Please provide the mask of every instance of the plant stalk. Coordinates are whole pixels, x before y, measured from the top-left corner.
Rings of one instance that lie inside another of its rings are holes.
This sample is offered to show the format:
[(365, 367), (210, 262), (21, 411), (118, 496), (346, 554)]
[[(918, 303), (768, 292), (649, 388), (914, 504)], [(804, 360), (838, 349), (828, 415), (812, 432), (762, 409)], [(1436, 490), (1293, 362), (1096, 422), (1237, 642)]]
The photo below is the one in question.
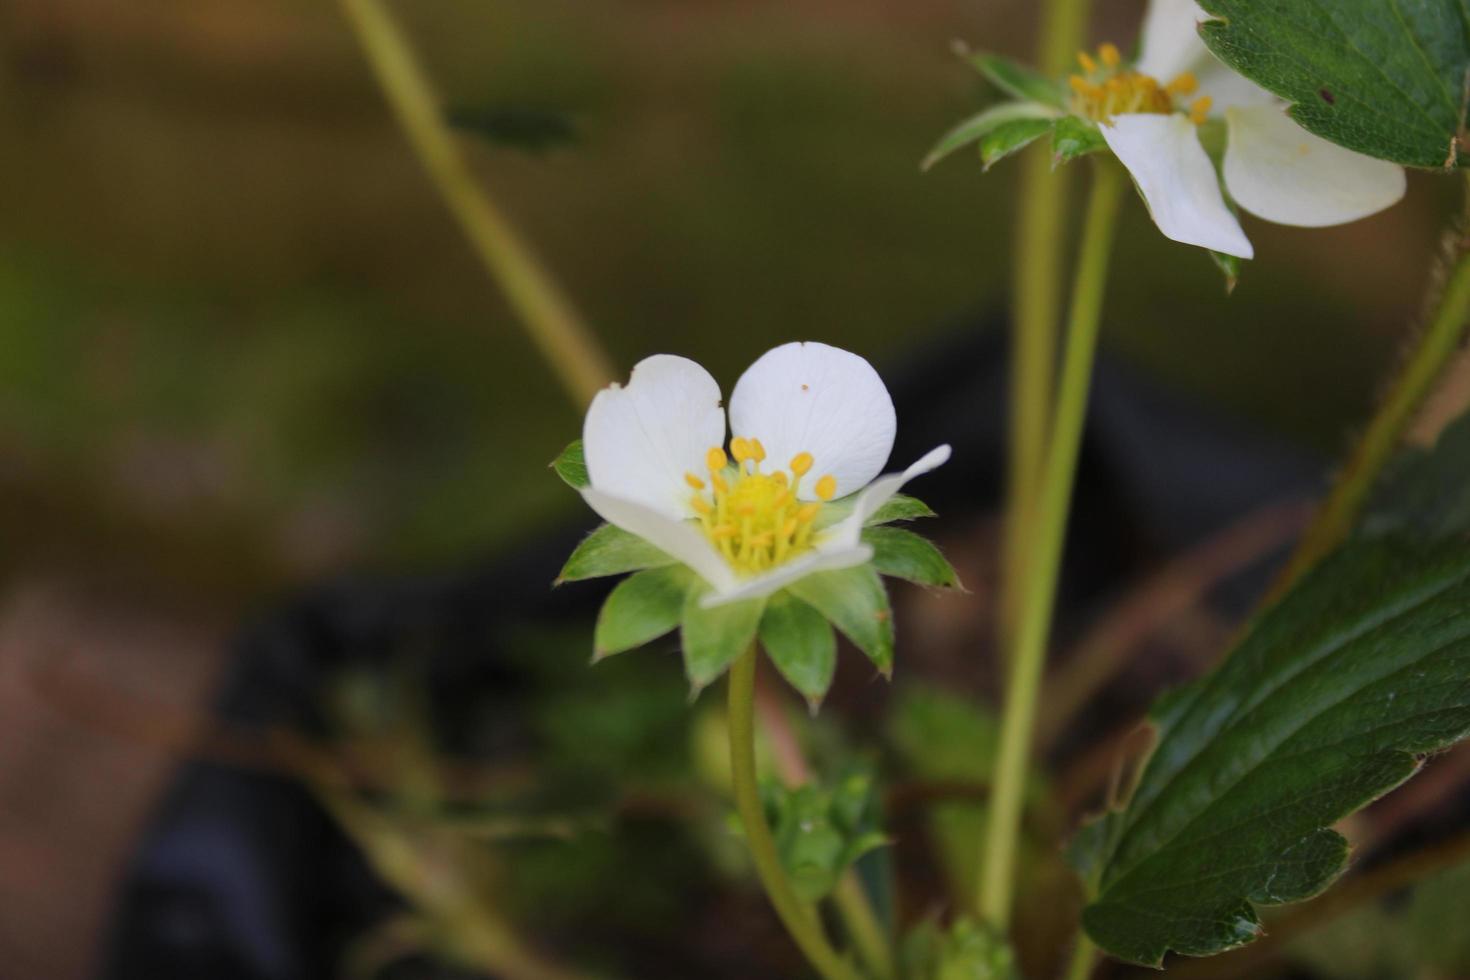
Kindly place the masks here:
[(788, 933), (812, 966), (826, 980), (860, 980), (859, 975), (830, 945), (813, 910), (795, 894), (782, 864), (760, 800), (755, 763), (754, 725), (754, 693), (758, 648), (753, 644), (730, 668), (728, 694), (730, 756), (735, 800), (749, 849), (760, 879), (770, 901)]
[(568, 300), (472, 172), (459, 145), (445, 121), (440, 100), (382, 0), (338, 0), (397, 119), (415, 153), (492, 278), (498, 282), (525, 329), (575, 403), (582, 408), (615, 377), (609, 357)]
[(1016, 855), (1039, 688), (1055, 602), (1064, 539), (1087, 404), (1115, 223), (1125, 183), (1120, 168), (1108, 160), (1099, 160), (1094, 168), (1072, 296), (1065, 351), (1051, 436), (1047, 448), (1031, 546), (1020, 586), (1017, 623), (997, 758), (993, 775), (993, 791), (979, 877), (978, 913), (1000, 932), (1007, 927), (1013, 898)]

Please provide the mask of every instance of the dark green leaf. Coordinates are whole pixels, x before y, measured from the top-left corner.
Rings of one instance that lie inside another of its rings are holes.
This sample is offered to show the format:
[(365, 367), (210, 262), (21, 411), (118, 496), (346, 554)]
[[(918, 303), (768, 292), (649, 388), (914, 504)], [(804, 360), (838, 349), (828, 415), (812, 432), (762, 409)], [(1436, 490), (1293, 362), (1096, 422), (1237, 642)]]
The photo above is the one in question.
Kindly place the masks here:
[(872, 546), (874, 551), (873, 564), (881, 574), (900, 578), (923, 585), (944, 588), (960, 588), (959, 580), (951, 565), (931, 541), (905, 529), (890, 527), (869, 527), (862, 532), (862, 540)]
[(1411, 166), (1441, 168), (1455, 165), (1464, 119), (1467, 72), (1470, 68), (1470, 8), (1461, 0), (1416, 0), (1410, 3), (1375, 0), (1341, 0), (1287, 3), (1256, 0), (1200, 0), (1206, 11), (1224, 19), (1206, 22), (1200, 32), (1215, 55), (1247, 77), (1294, 103), (1289, 113), (1305, 128), (1334, 142), (1369, 155)]
[(869, 563), (855, 567), (818, 573), (802, 578), (788, 587), (789, 591), (815, 608), (867, 655), (886, 677), (892, 673), (894, 641), (892, 617), (886, 591), (876, 570)]
[(626, 572), (674, 564), (675, 560), (643, 539), (610, 524), (603, 524), (587, 535), (572, 553), (557, 578), (557, 583), (621, 574)]
[(714, 681), (747, 649), (756, 638), (765, 600), (757, 599), (725, 604), (706, 609), (699, 604), (708, 589), (702, 582), (696, 582), (687, 592), (682, 613), (681, 637), (686, 675), (696, 692)]
[(957, 150), (977, 141), (1003, 124), (1024, 119), (1047, 119), (1055, 116), (1055, 110), (1034, 102), (1010, 102), (991, 107), (972, 117), (961, 122), (942, 136), (921, 164), (921, 169), (927, 170), (940, 160)]
[(612, 590), (599, 612), (594, 634), (594, 661), (640, 646), (673, 630), (680, 622), (686, 596), (694, 579), (693, 573), (680, 564), (667, 567), (640, 571), (621, 582)]
[(569, 444), (551, 465), (558, 475), (571, 487), (578, 490), (584, 489), (590, 485), (581, 439)]
[(1106, 148), (1107, 144), (1098, 127), (1092, 123), (1072, 115), (1066, 115), (1057, 120), (1052, 131), (1053, 158), (1056, 163), (1066, 163), (1078, 158)]
[(1021, 119), (1002, 124), (984, 136), (979, 142), (979, 151), (983, 166), (986, 170), (995, 163), (1023, 149), (1037, 139), (1051, 131), (1054, 121), (1047, 119)]
[(1326, 888), (1346, 863), (1347, 845), (1329, 826), (1413, 775), (1420, 755), (1446, 747), (1470, 732), (1470, 551), (1460, 541), (1432, 548), (1420, 541), (1356, 541), (1323, 562), (1256, 622), (1225, 663), (1211, 675), (1160, 700), (1151, 715), (1159, 740), (1128, 805), (1085, 833), (1073, 853), (1089, 870), (1095, 898), (1084, 912), (1084, 926), (1098, 945), (1122, 959), (1156, 966), (1168, 950), (1206, 956), (1253, 940), (1260, 928), (1254, 905), (1300, 901)]
[(832, 627), (816, 609), (787, 592), (780, 592), (769, 599), (760, 623), (759, 636), (762, 645), (779, 671), (815, 708), (825, 696), (833, 677), (836, 659), (836, 642)]
[(571, 117), (564, 112), (523, 105), (496, 105), (492, 106), (455, 106), (445, 115), (452, 126), (475, 134), (494, 144), (518, 149), (534, 154), (542, 154), (554, 148), (575, 143), (578, 138), (577, 128)]
[(1003, 56), (989, 53), (977, 53), (969, 56), (968, 61), (994, 85), (1003, 92), (1017, 100), (1037, 102), (1059, 108), (1064, 105), (1064, 91), (1057, 81)]
[(1371, 537), (1393, 534), (1404, 534), (1427, 540), (1470, 533), (1470, 413), (1446, 427), (1431, 450), (1410, 449), (1400, 454), (1379, 479), (1359, 530), (1360, 534)]

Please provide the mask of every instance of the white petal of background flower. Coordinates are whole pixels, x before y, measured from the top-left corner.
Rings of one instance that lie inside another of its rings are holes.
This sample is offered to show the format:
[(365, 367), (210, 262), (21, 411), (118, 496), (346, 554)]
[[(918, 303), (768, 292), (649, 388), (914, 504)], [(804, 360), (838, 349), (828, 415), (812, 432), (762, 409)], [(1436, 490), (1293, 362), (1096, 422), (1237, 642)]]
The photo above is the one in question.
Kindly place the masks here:
[(1215, 169), (1200, 143), (1194, 125), (1183, 114), (1121, 114), (1100, 129), (1110, 148), (1131, 174), (1161, 232), (1169, 239), (1248, 259), (1254, 253), (1237, 220), (1224, 203)]
[(799, 498), (813, 501), (817, 479), (829, 473), (836, 479), (838, 498), (861, 488), (882, 470), (891, 451), (896, 431), (896, 416), (889, 393), (876, 371), (863, 357), (822, 343), (798, 342), (776, 347), (757, 360), (738, 380), (730, 400), (731, 434), (759, 439), (767, 453), (767, 467), (783, 469), (797, 453), (810, 452), (815, 462), (811, 472), (801, 483)]
[(598, 392), (588, 410), (583, 427), (583, 446), (590, 483), (602, 492), (650, 507), (673, 519), (691, 516), (688, 501), (692, 492), (683, 479), (686, 473), (704, 473), (706, 451), (725, 442), (725, 419), (718, 382), (701, 366), (688, 358), (661, 354), (642, 359), (634, 368), (626, 386), (613, 385)]
[(838, 547), (850, 547), (859, 540), (864, 524), (879, 508), (893, 497), (907, 482), (944, 464), (951, 457), (951, 447), (946, 444), (933, 449), (903, 471), (886, 475), (874, 481), (859, 494), (851, 513), (830, 531), (827, 540), (832, 542)]
[(716, 590), (728, 591), (736, 587), (740, 581), (725, 560), (694, 523), (670, 517), (640, 502), (629, 500), (589, 486), (581, 491), (583, 498), (598, 515), (608, 522), (647, 541), (692, 569)]
[(742, 581), (731, 589), (715, 589), (702, 598), (700, 605), (708, 608), (733, 602), (768, 596), (798, 580), (816, 572), (833, 570), (864, 564), (873, 557), (872, 547), (864, 544), (844, 546), (821, 546), (769, 571)]
[(1223, 169), (1226, 185), (1235, 201), (1248, 212), (1275, 223), (1308, 227), (1320, 227), (1350, 222), (1385, 209), (1403, 197), (1407, 182), (1402, 167), (1348, 150), (1304, 130), (1280, 108), (1271, 105), (1231, 109), (1225, 114), (1229, 131)]

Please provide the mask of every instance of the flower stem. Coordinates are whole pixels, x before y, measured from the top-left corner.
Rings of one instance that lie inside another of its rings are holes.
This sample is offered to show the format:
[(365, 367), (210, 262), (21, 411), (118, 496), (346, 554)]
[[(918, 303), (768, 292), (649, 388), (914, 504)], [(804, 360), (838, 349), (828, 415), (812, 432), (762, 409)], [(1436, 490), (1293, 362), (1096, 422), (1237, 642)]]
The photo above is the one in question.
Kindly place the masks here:
[(405, 135), (490, 275), (499, 283), (515, 313), (574, 401), (582, 407), (614, 377), (609, 357), (512, 225), (474, 176), (444, 118), (440, 101), (396, 24), (380, 0), (338, 0)]
[(1095, 166), (1072, 295), (1066, 346), (1051, 437), (1048, 443), (1028, 560), (1020, 587), (1017, 622), (997, 758), (993, 775), (993, 792), (980, 869), (978, 907), (980, 917), (1001, 931), (1008, 923), (1014, 888), (1015, 861), (1037, 700), (1059, 576), (1062, 549), (1087, 404), (1115, 222), (1124, 186), (1120, 168), (1105, 159)]
[(1087, 980), (1091, 975), (1096, 964), (1097, 949), (1085, 933), (1079, 928), (1072, 956), (1063, 980)]
[(888, 932), (878, 918), (856, 869), (850, 867), (841, 876), (833, 894), (833, 900), (856, 950), (869, 971), (880, 980), (891, 980), (897, 973)]
[(860, 980), (855, 970), (832, 949), (813, 910), (795, 894), (783, 867), (760, 800), (755, 767), (754, 724), (754, 691), (758, 649), (754, 643), (730, 668), (728, 696), (730, 755), (735, 801), (751, 855), (770, 902), (790, 935), (816, 971), (826, 980)]
[(1384, 399), (1351, 454), (1329, 496), (1271, 591), (1271, 598), (1276, 597), (1345, 538), (1354, 525), (1383, 466), (1397, 448), (1408, 425), (1464, 339), (1470, 319), (1470, 228), (1470, 176), (1467, 180), (1466, 212), (1459, 226), (1450, 232), (1446, 275), (1435, 283), (1438, 293), (1429, 320)]

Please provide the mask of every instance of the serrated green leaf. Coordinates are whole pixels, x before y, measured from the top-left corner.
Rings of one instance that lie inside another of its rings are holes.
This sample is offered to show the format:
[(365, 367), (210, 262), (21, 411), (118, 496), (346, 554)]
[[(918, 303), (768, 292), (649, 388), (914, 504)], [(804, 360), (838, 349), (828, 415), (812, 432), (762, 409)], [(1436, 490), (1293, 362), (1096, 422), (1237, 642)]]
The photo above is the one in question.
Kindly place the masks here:
[(1052, 131), (1052, 142), (1053, 156), (1055, 163), (1065, 163), (1100, 150), (1106, 149), (1107, 145), (1098, 127), (1092, 123), (1071, 114), (1057, 119)]
[(767, 602), (759, 627), (759, 636), (762, 645), (781, 674), (815, 707), (824, 698), (832, 682), (836, 660), (836, 641), (832, 627), (816, 609), (785, 591), (772, 596)]
[(572, 553), (557, 578), (557, 583), (602, 577), (674, 564), (676, 560), (643, 539), (610, 524), (603, 524), (588, 534)]
[(571, 442), (552, 463), (552, 467), (563, 480), (574, 489), (580, 490), (589, 487), (590, 483), (581, 439)]
[(979, 53), (968, 56), (969, 63), (1001, 91), (1018, 100), (1036, 102), (1059, 108), (1064, 105), (1064, 93), (1061, 85), (1056, 81), (1030, 68), (998, 54)]
[(921, 170), (927, 170), (940, 160), (957, 150), (977, 141), (1003, 124), (1023, 119), (1047, 119), (1055, 117), (1056, 109), (1034, 102), (1009, 102), (993, 106), (963, 121), (944, 134), (921, 163)]
[(612, 590), (599, 612), (594, 632), (594, 662), (608, 656), (641, 646), (673, 630), (680, 622), (686, 597), (694, 579), (693, 573), (682, 565), (672, 565), (667, 567), (640, 571), (621, 582)]
[[(872, 514), (863, 526), (868, 527), (935, 516), (934, 512), (919, 499), (901, 494), (895, 494)], [(851, 514), (857, 498), (857, 493), (844, 498), (824, 504), (814, 522), (814, 529), (822, 530), (837, 524)]]
[(1426, 540), (1470, 533), (1470, 413), (1447, 425), (1430, 450), (1410, 449), (1400, 453), (1379, 478), (1358, 532), (1362, 536), (1379, 537), (1391, 534), (1409, 535)]
[(702, 581), (696, 581), (687, 591), (681, 616), (681, 638), (686, 675), (696, 692), (717, 679), (755, 640), (765, 603), (765, 599), (755, 599), (721, 605), (706, 609), (699, 602), (709, 589)]
[(870, 563), (854, 567), (817, 573), (794, 582), (787, 590), (814, 607), (867, 655), (885, 676), (892, 675), (894, 640), (892, 617), (887, 594), (880, 577)]
[(982, 137), (979, 142), (979, 151), (983, 167), (987, 169), (997, 162), (1021, 150), (1051, 130), (1055, 122), (1047, 119), (1021, 119), (1002, 124)]
[(1355, 541), (1324, 561), (1259, 619), (1227, 660), (1210, 676), (1161, 700), (1152, 713), (1159, 741), (1126, 808), (1105, 817), (1073, 851), (1092, 871), (1095, 898), (1083, 913), (1084, 926), (1100, 947), (1123, 959), (1156, 966), (1168, 950), (1206, 956), (1251, 941), (1260, 930), (1254, 905), (1298, 901), (1325, 889), (1345, 865), (1346, 844), (1329, 826), (1389, 790), (1416, 772), (1418, 755), (1445, 747), (1470, 733), (1470, 548), (1457, 541), (1431, 548), (1421, 541)]
[(1455, 164), (1464, 122), (1464, 92), (1470, 64), (1470, 8), (1461, 0), (1416, 0), (1412, 3), (1357, 0), (1288, 3), (1253, 0), (1200, 0), (1206, 11), (1223, 19), (1206, 22), (1200, 29), (1206, 44), (1224, 62), (1262, 86), (1294, 103), (1289, 114), (1307, 130), (1354, 150), (1405, 165), (1437, 169)]
[(881, 574), (904, 579), (922, 585), (943, 588), (959, 588), (960, 584), (954, 569), (935, 545), (927, 539), (906, 529), (890, 527), (870, 527), (862, 531), (862, 540), (872, 546), (874, 551), (873, 564)]

